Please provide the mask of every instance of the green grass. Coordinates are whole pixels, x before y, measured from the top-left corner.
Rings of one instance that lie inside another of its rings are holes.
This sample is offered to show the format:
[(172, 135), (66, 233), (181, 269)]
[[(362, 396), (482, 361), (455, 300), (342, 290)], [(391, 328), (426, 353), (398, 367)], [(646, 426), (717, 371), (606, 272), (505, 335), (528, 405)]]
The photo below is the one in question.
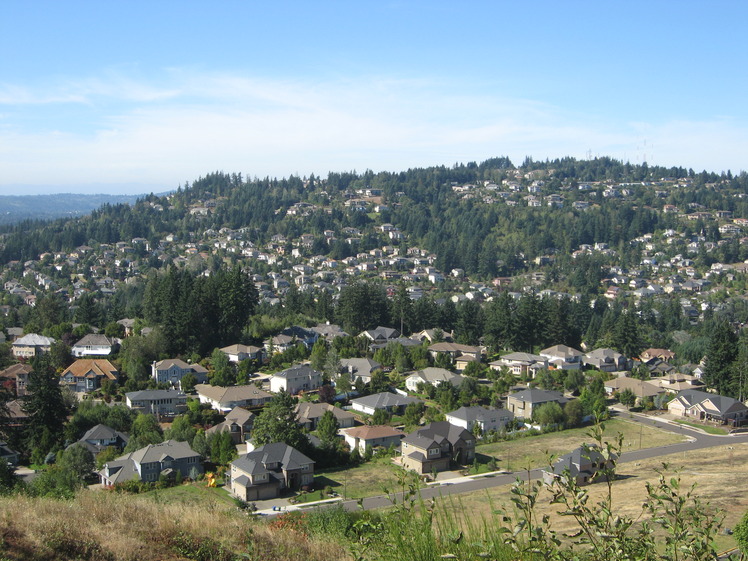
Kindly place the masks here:
[(222, 487), (208, 487), (205, 482), (195, 482), (143, 493), (140, 496), (160, 503), (169, 504), (196, 505), (201, 504), (213, 504), (217, 506), (235, 506), (234, 501), (228, 492)]
[[(584, 443), (589, 443), (593, 440), (588, 435), (589, 428), (581, 428), (487, 444), (478, 444), (475, 453), (496, 457), (499, 470), (516, 471), (548, 465), (548, 455), (561, 455), (569, 452)], [(611, 442), (620, 432), (623, 436), (623, 452), (661, 446), (683, 441), (683, 437), (669, 432), (627, 421), (623, 418), (606, 421), (603, 437)]]
[(718, 427), (685, 421), (684, 420), (674, 419), (677, 423), (691, 427), (702, 430), (708, 434), (717, 435), (725, 435), (729, 433), (725, 430)]

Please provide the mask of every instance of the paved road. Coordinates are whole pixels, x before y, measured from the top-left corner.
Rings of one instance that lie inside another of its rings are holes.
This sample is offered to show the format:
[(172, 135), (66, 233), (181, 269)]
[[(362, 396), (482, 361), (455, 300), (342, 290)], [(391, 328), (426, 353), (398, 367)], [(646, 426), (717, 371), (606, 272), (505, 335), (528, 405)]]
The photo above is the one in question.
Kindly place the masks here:
[[(625, 412), (617, 414), (629, 421), (654, 427), (688, 437), (688, 441), (669, 445), (632, 451), (623, 453), (619, 459), (619, 463), (638, 462), (642, 460), (678, 453), (699, 450), (719, 446), (748, 443), (748, 434), (725, 436), (710, 435), (695, 429), (654, 417)], [(467, 480), (461, 479), (457, 482), (430, 486), (421, 489), (420, 496), (425, 499), (471, 492), (511, 484), (519, 478), (523, 480), (540, 478), (542, 473), (541, 469), (534, 469), (529, 471), (517, 472)], [(390, 497), (383, 495), (362, 499), (360, 506), (358, 501), (349, 500), (342, 503), (347, 510), (355, 510), (362, 508), (367, 510), (391, 506), (392, 502)], [(397, 502), (402, 499), (402, 494), (395, 494)]]

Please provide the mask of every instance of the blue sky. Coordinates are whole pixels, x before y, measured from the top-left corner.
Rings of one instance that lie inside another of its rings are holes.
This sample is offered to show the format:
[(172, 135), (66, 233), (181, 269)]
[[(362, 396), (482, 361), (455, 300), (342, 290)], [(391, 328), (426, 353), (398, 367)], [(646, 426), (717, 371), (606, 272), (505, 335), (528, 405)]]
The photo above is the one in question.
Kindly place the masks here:
[(0, 5), (0, 194), (55, 192), (162, 192), (217, 169), (251, 176), (326, 175), (328, 171), (398, 170), (505, 156), (520, 164), (527, 154), (537, 159), (605, 155), (624, 160), (715, 171), (745, 169), (748, 150), (745, 56), (748, 40), (743, 30), (748, 2), (643, 2), (453, 2), (349, 2), (35, 1), (8, 0)]

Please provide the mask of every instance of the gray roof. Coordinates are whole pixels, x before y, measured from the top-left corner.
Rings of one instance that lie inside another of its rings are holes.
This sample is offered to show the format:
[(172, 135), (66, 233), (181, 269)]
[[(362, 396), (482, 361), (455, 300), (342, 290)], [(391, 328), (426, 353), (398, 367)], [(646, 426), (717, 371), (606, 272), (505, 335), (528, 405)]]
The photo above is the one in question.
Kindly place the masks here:
[(596, 468), (590, 469), (592, 463), (596, 464), (605, 463), (605, 459), (596, 444), (591, 446), (581, 446), (569, 453), (560, 457), (553, 466), (553, 473), (559, 475), (563, 474), (567, 469), (570, 476), (575, 477), (582, 473), (593, 475), (597, 472)]
[(120, 437), (126, 444), (130, 438), (125, 434), (115, 430), (108, 426), (103, 424), (98, 424), (90, 429), (81, 437), (80, 441), (97, 440), (110, 439)]
[(102, 334), (97, 334), (91, 333), (84, 336), (83, 338), (73, 345), (74, 347), (85, 346), (111, 346), (115, 344), (115, 341), (110, 339)]
[(293, 378), (305, 376), (314, 377), (318, 376), (322, 377), (322, 373), (313, 369), (309, 365), (303, 364), (291, 366), (291, 367), (278, 373), (274, 374), (275, 377), (284, 378)]
[(16, 340), (13, 344), (13, 346), (49, 346), (55, 342), (55, 339), (33, 333), (30, 333)]
[(446, 439), (450, 444), (454, 444), (461, 439), (466, 440), (472, 440), (473, 436), (470, 432), (463, 428), (451, 424), (446, 421), (434, 422), (416, 430), (404, 438), (403, 442), (417, 446), (421, 448), (427, 448), (431, 443), (436, 442), (440, 444)]
[(183, 398), (186, 400), (186, 394), (180, 391), (172, 390), (142, 390), (140, 391), (129, 392), (125, 394), (127, 399), (131, 401), (136, 400), (150, 400), (172, 398)]
[(408, 404), (422, 401), (415, 398), (387, 392), (379, 393), (351, 400), (351, 403), (371, 408), (377, 409), (389, 407), (395, 407), (408, 405)]
[(473, 406), (467, 407), (463, 406), (456, 410), (447, 414), (448, 418), (450, 416), (456, 419), (462, 420), (470, 422), (477, 421), (484, 421), (490, 417), (503, 416), (511, 418), (514, 418), (514, 414), (506, 409), (501, 408), (497, 409), (492, 408), (488, 409), (480, 406)]
[(232, 465), (245, 472), (251, 474), (262, 473), (268, 471), (266, 467), (269, 464), (280, 464), (283, 470), (290, 470), (299, 469), (304, 465), (314, 464), (312, 460), (294, 448), (284, 443), (280, 442), (265, 445), (260, 447), (233, 461)]
[(539, 403), (552, 402), (565, 403), (569, 400), (563, 396), (560, 392), (543, 390), (533, 388), (531, 389), (525, 389), (508, 396), (517, 400), (529, 403)]
[(687, 402), (689, 406), (695, 405), (707, 400), (711, 401), (717, 409), (717, 413), (721, 415), (728, 413), (733, 408), (737, 406), (737, 411), (748, 409), (745, 404), (736, 399), (729, 397), (697, 390), (692, 390), (688, 389), (682, 391), (677, 394), (676, 398), (680, 398)]

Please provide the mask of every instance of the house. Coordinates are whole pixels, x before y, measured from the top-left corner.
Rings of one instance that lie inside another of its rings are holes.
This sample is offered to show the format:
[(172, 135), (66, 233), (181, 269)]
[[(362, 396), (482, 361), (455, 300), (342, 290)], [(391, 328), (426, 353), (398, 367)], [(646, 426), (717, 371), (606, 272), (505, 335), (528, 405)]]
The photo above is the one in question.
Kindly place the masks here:
[(234, 444), (240, 444), (249, 440), (252, 427), (255, 416), (253, 413), (241, 407), (234, 407), (226, 416), (224, 421), (208, 429), (205, 434), (213, 434), (225, 432), (229, 432)]
[(360, 378), (364, 383), (370, 383), (373, 370), (381, 369), (381, 364), (371, 359), (365, 358), (346, 358), (340, 360), (341, 370), (350, 373), (351, 382), (354, 383)]
[(453, 463), (463, 465), (468, 464), (475, 459), (475, 438), (470, 432), (463, 428), (451, 424), (445, 421), (431, 423), (416, 430), (404, 438), (401, 443), (401, 455), (403, 467), (421, 474), (425, 474), (448, 470)]
[(428, 367), (421, 370), (412, 372), (406, 377), (405, 384), (409, 392), (416, 392), (418, 384), (429, 384), (436, 387), (443, 382), (450, 383), (457, 388), (465, 378), (443, 368), (433, 367)]
[(491, 368), (498, 371), (503, 367), (507, 367), (516, 377), (525, 376), (530, 379), (534, 378), (538, 371), (548, 367), (548, 362), (546, 358), (538, 355), (522, 352), (513, 352), (503, 356), (489, 364)]
[(314, 461), (292, 447), (284, 443), (271, 443), (258, 448), (237, 459), (232, 462), (228, 480), (225, 486), (229, 488), (233, 495), (245, 501), (265, 500), (278, 497), (283, 489), (298, 489), (313, 485), (314, 469)]
[(355, 416), (351, 413), (340, 408), (327, 403), (300, 402), (296, 405), (295, 410), (298, 422), (303, 426), (309, 430), (315, 430), (319, 421), (324, 414), (328, 411), (332, 412), (338, 423), (339, 428), (349, 428), (354, 426), (355, 422)]
[(300, 342), (304, 344), (308, 350), (312, 348), (319, 337), (319, 334), (314, 330), (295, 325), (290, 327), (283, 329), (280, 334), (281, 335), (292, 338), (295, 344)]
[(563, 406), (568, 400), (559, 392), (542, 390), (541, 389), (526, 389), (512, 394), (507, 397), (507, 408), (515, 417), (523, 419), (531, 419), (536, 409), (541, 405), (552, 402), (556, 402)]
[(640, 355), (640, 359), (644, 362), (650, 361), (651, 359), (656, 358), (661, 360), (667, 362), (675, 358), (675, 353), (667, 349), (655, 348), (650, 348), (643, 351)]
[(112, 383), (116, 383), (119, 379), (119, 373), (112, 363), (105, 359), (78, 359), (60, 374), (60, 382), (71, 389), (76, 392), (87, 393), (100, 388), (103, 381), (107, 380)]
[(166, 359), (161, 361), (152, 363), (152, 372), (151, 376), (153, 380), (159, 383), (167, 383), (174, 387), (181, 389), (181, 381), (184, 376), (189, 373), (194, 375), (198, 383), (206, 383), (208, 376), (208, 370), (200, 364), (191, 364), (179, 359)]
[(393, 328), (379, 326), (375, 329), (367, 330), (358, 335), (361, 337), (365, 337), (372, 342), (371, 348), (380, 348), (385, 346), (390, 342), (400, 337), (400, 332)]
[(55, 341), (55, 339), (32, 333), (19, 338), (13, 342), (11, 346), (13, 355), (18, 359), (29, 359), (41, 353), (49, 353), (51, 346)]
[(125, 394), (126, 402), (128, 408), (145, 413), (149, 413), (157, 415), (175, 415), (184, 412), (186, 409), (187, 396), (183, 392), (175, 390), (143, 390), (141, 391), (129, 392)]
[(447, 354), (451, 360), (454, 360), (461, 356), (469, 356), (480, 359), (482, 352), (480, 347), (477, 347), (448, 342), (440, 342), (429, 346), (428, 349), (431, 356), (435, 359), (441, 354)]
[(291, 367), (275, 374), (270, 378), (270, 390), (275, 393), (282, 391), (293, 395), (306, 391), (312, 391), (318, 389), (322, 384), (323, 374), (310, 366), (305, 364), (300, 364)]
[(657, 384), (664, 390), (670, 393), (677, 393), (684, 390), (691, 389), (702, 389), (704, 385), (702, 381), (697, 376), (690, 374), (686, 374), (674, 372), (670, 372), (662, 376), (653, 378), (649, 381), (652, 383)]
[(207, 384), (198, 384), (195, 387), (200, 402), (208, 404), (213, 408), (222, 412), (228, 412), (237, 407), (259, 407), (269, 402), (274, 395), (261, 389), (254, 384), (224, 387), (220, 386), (214, 386)]
[(346, 336), (350, 335), (342, 329), (339, 325), (327, 323), (325, 324), (318, 324), (317, 326), (310, 328), (314, 331), (321, 337), (325, 338), (326, 340), (330, 341), (337, 337)]
[(748, 407), (743, 403), (733, 398), (691, 389), (679, 392), (673, 400), (668, 403), (668, 412), (674, 415), (685, 417), (692, 417), (700, 420), (704, 420), (739, 426), (748, 418)]
[(192, 477), (203, 473), (203, 469), (200, 455), (191, 449), (188, 443), (169, 440), (163, 443), (150, 445), (106, 463), (103, 469), (98, 472), (102, 485), (110, 486), (136, 479), (145, 482), (156, 482), (161, 475), (169, 476), (179, 472), (184, 476)]
[(605, 372), (611, 372), (629, 370), (629, 360), (623, 355), (611, 349), (603, 348), (592, 350), (581, 358), (584, 364)]
[(119, 342), (113, 338), (111, 339), (102, 334), (95, 334), (91, 333), (84, 336), (83, 338), (73, 345), (71, 352), (77, 358), (93, 356), (107, 356), (116, 351), (119, 347)]
[(569, 370), (576, 370), (581, 369), (583, 353), (578, 350), (565, 345), (556, 345), (540, 351), (540, 355), (548, 360), (549, 365), (558, 369)]
[(507, 409), (499, 408), (486, 408), (479, 406), (473, 406), (467, 407), (463, 406), (456, 410), (446, 414), (446, 421), (453, 425), (463, 428), (475, 434), (474, 427), (478, 427), (479, 434), (485, 434), (491, 431), (499, 431), (505, 428), (514, 418), (514, 414)]
[(15, 388), (15, 394), (18, 398), (27, 395), (27, 388), (29, 376), (33, 371), (32, 365), (19, 363), (10, 366), (4, 370), (0, 371), (0, 383), (4, 380), (11, 381)]
[(247, 359), (258, 361), (262, 361), (264, 357), (264, 348), (239, 344), (235, 344), (219, 349), (228, 356), (230, 362), (237, 363)]
[(547, 470), (543, 470), (543, 481), (549, 485), (555, 480), (566, 476), (576, 481), (577, 486), (604, 480), (605, 475), (598, 475), (599, 471), (613, 468), (617, 457), (613, 455), (607, 459), (597, 445), (584, 445), (561, 457)]
[(629, 390), (634, 393), (639, 401), (645, 398), (651, 397), (652, 398), (666, 392), (659, 385), (650, 381), (645, 381), (634, 378), (622, 377), (604, 382), (604, 387), (607, 394), (610, 395)]
[(421, 402), (418, 399), (393, 393), (385, 392), (379, 393), (351, 400), (351, 405), (354, 410), (359, 411), (366, 414), (373, 415), (376, 410), (382, 409), (391, 414), (402, 414), (409, 403)]
[(115, 447), (124, 450), (130, 438), (124, 433), (117, 431), (106, 425), (98, 424), (90, 429), (75, 443), (71, 445), (79, 444), (90, 451), (94, 456), (108, 447)]
[(345, 441), (349, 446), (351, 451), (358, 449), (362, 455), (366, 453), (367, 449), (398, 447), (405, 433), (388, 425), (366, 425), (342, 430)]

